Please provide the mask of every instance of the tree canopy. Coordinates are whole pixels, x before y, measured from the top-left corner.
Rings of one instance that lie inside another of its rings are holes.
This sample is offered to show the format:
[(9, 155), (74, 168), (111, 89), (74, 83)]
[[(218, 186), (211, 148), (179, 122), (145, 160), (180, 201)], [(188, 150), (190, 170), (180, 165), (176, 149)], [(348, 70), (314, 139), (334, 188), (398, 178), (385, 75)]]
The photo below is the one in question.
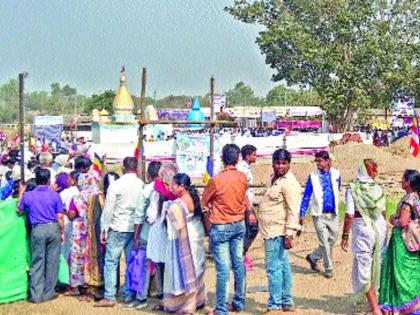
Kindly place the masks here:
[(261, 104), (262, 100), (255, 96), (254, 92), (251, 87), (245, 84), (245, 83), (241, 81), (236, 83), (234, 87), (226, 92), (227, 102), (227, 107), (240, 106), (257, 106)]
[(311, 86), (317, 93), (329, 119), (333, 121), (340, 130), (347, 129), (353, 121), (355, 113), (363, 113), (367, 108), (388, 107), (396, 89), (417, 90), (420, 83), (419, 65), (420, 0), (401, 0), (397, 1), (383, 0), (265, 0), (256, 1), (235, 0), (234, 4), (225, 10), (243, 22), (257, 24), (263, 27), (256, 41), (266, 58), (266, 62), (276, 71), (273, 77), (274, 82), (285, 80), (288, 85)]

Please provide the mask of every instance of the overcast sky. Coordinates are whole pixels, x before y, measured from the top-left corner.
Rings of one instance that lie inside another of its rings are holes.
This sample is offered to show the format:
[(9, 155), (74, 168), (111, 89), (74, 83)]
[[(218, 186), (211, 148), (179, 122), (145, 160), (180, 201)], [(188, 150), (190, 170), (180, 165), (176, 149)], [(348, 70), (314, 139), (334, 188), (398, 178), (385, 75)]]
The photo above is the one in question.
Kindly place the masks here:
[(26, 84), (27, 90), (48, 90), (51, 82), (58, 82), (76, 87), (79, 93), (87, 94), (118, 88), (118, 75), (121, 65), (125, 64), (129, 88), (132, 94), (139, 95), (141, 69), (144, 65), (148, 70), (148, 97), (156, 90), (158, 97), (174, 94), (202, 95), (209, 91), (209, 76), (214, 73), (216, 80), (216, 92), (221, 93), (231, 88), (237, 81), (243, 81), (252, 86), (257, 95), (263, 96), (275, 85), (270, 81), (272, 72), (265, 62), (255, 42), (259, 30), (254, 26), (239, 22), (222, 9), (234, 1), (224, 0), (163, 0), (113, 1), (94, 0), (82, 1), (38, 0), (22, 0), (18, 1), (0, 1), (0, 85), (24, 70), (29, 73)]

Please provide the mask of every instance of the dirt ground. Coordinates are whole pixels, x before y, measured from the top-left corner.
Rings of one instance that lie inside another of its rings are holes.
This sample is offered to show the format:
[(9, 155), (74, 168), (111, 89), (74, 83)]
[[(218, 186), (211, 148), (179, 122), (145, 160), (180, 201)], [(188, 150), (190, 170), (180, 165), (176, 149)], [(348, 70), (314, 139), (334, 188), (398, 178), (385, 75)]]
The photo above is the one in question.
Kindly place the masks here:
[[(366, 303), (355, 305), (351, 299), (351, 275), (352, 257), (350, 253), (343, 252), (337, 243), (334, 249), (334, 258), (335, 270), (333, 279), (325, 279), (322, 275), (312, 273), (304, 257), (318, 245), (312, 222), (306, 222), (306, 232), (294, 242), (294, 247), (289, 253), (289, 258), (292, 266), (293, 278), (293, 291), (294, 301), (298, 309), (296, 314), (365, 314), (367, 310)], [(379, 180), (388, 193), (401, 193), (400, 182), (403, 171), (408, 168), (420, 169), (420, 159), (415, 159), (408, 156), (408, 143), (406, 138), (395, 145), (385, 149), (379, 149), (372, 146), (361, 144), (349, 144), (332, 148), (331, 153), (335, 165), (341, 172), (345, 184), (354, 178), (356, 168), (359, 160), (366, 158), (373, 158), (379, 162)], [(92, 303), (80, 302), (73, 298), (60, 296), (57, 300), (35, 306), (25, 301), (0, 306), (0, 315), (31, 314), (99, 314), (127, 314), (119, 306), (109, 309), (99, 309), (93, 308)], [(247, 274), (247, 291), (246, 310), (241, 314), (260, 314), (265, 310), (268, 296), (266, 275), (264, 267), (264, 253), (262, 239), (257, 238), (250, 251), (250, 255), (256, 264), (254, 271)], [(304, 184), (310, 172), (314, 168), (313, 157), (297, 158), (293, 160), (292, 170), (300, 182)], [(208, 293), (209, 306), (214, 307), (215, 289), (215, 271), (213, 262), (208, 260), (205, 279)], [(253, 170), (256, 183), (266, 183), (271, 173), (270, 159), (260, 160)], [(158, 302), (153, 299), (148, 309), (144, 311), (133, 311), (137, 314), (157, 314), (149, 309)], [(203, 309), (200, 314), (206, 313)]]

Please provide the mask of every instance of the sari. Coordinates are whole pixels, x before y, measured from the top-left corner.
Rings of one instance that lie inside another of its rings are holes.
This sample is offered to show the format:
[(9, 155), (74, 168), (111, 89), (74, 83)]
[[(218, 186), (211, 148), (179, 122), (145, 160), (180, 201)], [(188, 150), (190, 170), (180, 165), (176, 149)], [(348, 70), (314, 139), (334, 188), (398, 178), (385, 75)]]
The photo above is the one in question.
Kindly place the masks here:
[(350, 191), (354, 200), (357, 211), (361, 214), (362, 218), (358, 218), (354, 219), (352, 227), (352, 251), (354, 256), (354, 260), (352, 270), (352, 285), (356, 300), (362, 297), (372, 285), (377, 295), (379, 291), (381, 256), (384, 252), (386, 245), (386, 221), (382, 214), (386, 209), (386, 202), (385, 197), (381, 188), (368, 174), (364, 161), (360, 161), (357, 171), (357, 178), (355, 182), (350, 183)]
[(74, 200), (77, 209), (83, 209), (86, 217), (86, 248), (84, 252), (85, 265), (84, 270), (84, 280), (87, 285), (99, 287), (103, 284), (104, 249), (100, 241), (100, 219), (104, 202), (103, 196), (100, 192), (93, 177), (89, 174), (80, 174), (78, 181), (78, 185), (80, 193)]
[(184, 203), (179, 198), (173, 202), (169, 201), (164, 204), (167, 209), (168, 245), (166, 252), (164, 279), (164, 288), (163, 307), (164, 311), (171, 313), (184, 314), (191, 314), (195, 313), (196, 309), (203, 307), (206, 303), (206, 299), (204, 279), (205, 263), (204, 240), (205, 237), (203, 224), (200, 218), (194, 217), (194, 214), (189, 212)]
[[(411, 252), (407, 250), (401, 234), (402, 228), (393, 226), (391, 238), (384, 259), (381, 272), (381, 283), (379, 302), (380, 308), (385, 311), (400, 313), (405, 313), (416, 307), (420, 309), (420, 252)], [(413, 215), (414, 211), (420, 212), (420, 199), (414, 194), (408, 194), (402, 198), (398, 206), (398, 209), (404, 205), (409, 205)]]

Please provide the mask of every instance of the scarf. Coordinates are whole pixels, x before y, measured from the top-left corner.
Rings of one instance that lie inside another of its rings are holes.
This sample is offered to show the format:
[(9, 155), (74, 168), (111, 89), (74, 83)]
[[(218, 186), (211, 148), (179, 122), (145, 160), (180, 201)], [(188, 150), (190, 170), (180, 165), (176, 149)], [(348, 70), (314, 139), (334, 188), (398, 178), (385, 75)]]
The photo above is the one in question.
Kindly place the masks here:
[(164, 183), (161, 179), (157, 178), (154, 181), (154, 188), (155, 190), (163, 195), (170, 200), (174, 200), (178, 198), (171, 192), (167, 189)]

